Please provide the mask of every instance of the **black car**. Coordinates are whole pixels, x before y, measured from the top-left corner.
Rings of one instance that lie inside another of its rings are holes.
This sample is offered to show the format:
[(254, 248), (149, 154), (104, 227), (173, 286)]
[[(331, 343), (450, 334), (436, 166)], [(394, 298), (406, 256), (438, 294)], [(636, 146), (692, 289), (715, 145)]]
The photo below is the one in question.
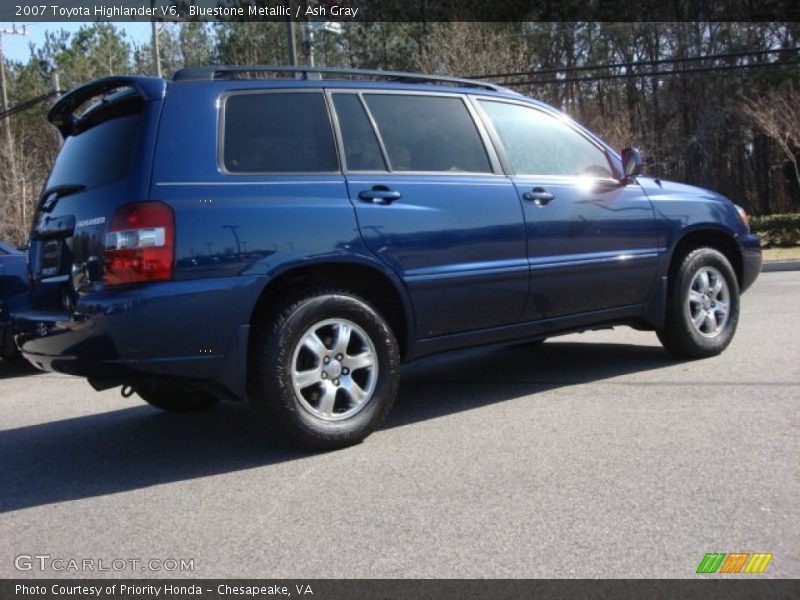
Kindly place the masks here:
[(8, 245), (0, 242), (0, 357), (5, 358), (15, 358), (19, 356), (11, 334), (8, 305), (10, 298), (27, 290), (27, 254)]

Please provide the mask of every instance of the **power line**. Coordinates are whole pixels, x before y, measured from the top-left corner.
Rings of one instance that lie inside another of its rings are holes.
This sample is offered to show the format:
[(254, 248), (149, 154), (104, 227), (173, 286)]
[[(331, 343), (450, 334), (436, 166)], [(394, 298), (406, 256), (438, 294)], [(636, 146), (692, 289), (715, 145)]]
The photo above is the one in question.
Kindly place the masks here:
[(52, 91), (22, 102), (14, 106), (7, 110), (0, 112), (0, 121), (30, 108), (59, 94), (59, 91)]
[(543, 80), (535, 79), (520, 81), (499, 82), (498, 85), (509, 87), (514, 87), (526, 85), (538, 85), (572, 83), (640, 77), (654, 77), (707, 72), (714, 72), (738, 69), (745, 69), (794, 65), (800, 64), (800, 60), (795, 61), (779, 61), (768, 63), (758, 63), (743, 65), (724, 65), (712, 67), (681, 69), (674, 69), (667, 71), (651, 71), (620, 74), (616, 74)]
[(617, 68), (630, 68), (642, 66), (656, 66), (661, 64), (695, 62), (709, 60), (716, 60), (728, 58), (754, 57), (786, 52), (795, 52), (800, 51), (799, 47), (757, 51), (742, 51), (690, 57), (668, 58), (645, 61), (613, 63), (577, 66), (573, 67), (559, 67), (540, 69), (533, 71), (512, 72), (466, 76), (472, 79), (489, 79), (505, 77), (512, 77), (531, 76), (539, 74), (549, 74), (554, 73), (588, 71)]

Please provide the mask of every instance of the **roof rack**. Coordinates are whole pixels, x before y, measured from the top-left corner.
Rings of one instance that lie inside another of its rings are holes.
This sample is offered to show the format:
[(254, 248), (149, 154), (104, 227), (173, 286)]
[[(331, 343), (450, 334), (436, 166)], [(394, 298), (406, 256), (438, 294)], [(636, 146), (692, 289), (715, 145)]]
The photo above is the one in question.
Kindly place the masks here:
[(174, 81), (223, 79), (231, 75), (246, 73), (290, 73), (295, 75), (300, 74), (302, 79), (323, 79), (323, 75), (349, 75), (354, 77), (382, 79), (410, 83), (439, 83), (457, 86), (471, 87), (509, 93), (515, 93), (506, 88), (488, 82), (444, 76), (432, 76), (419, 73), (394, 71), (355, 69), (328, 67), (306, 67), (272, 66), (261, 65), (251, 66), (218, 65), (212, 66), (186, 67), (176, 72), (173, 78)]

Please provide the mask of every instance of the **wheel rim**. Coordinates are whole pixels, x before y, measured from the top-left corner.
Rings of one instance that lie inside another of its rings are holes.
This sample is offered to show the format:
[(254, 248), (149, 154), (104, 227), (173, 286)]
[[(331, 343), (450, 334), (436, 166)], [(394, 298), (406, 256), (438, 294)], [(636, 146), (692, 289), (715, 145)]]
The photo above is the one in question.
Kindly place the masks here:
[(712, 267), (703, 267), (695, 275), (689, 288), (686, 300), (686, 308), (687, 314), (695, 330), (704, 337), (711, 338), (718, 336), (727, 325), (730, 312), (730, 294), (727, 282), (722, 274), (716, 269)]
[(371, 339), (361, 327), (346, 319), (327, 319), (312, 326), (302, 335), (294, 351), (291, 368), (291, 374), (294, 391), (303, 408), (316, 417), (328, 421), (337, 421), (352, 417), (368, 405), (374, 393), (378, 375), (378, 360), (375, 347)]

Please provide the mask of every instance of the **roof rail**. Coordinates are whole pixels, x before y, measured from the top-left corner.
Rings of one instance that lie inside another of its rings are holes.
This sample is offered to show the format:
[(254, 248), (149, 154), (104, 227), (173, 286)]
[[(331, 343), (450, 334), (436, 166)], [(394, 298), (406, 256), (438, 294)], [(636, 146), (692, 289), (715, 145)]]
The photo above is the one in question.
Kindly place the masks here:
[(260, 65), (247, 66), (220, 65), (212, 66), (187, 67), (176, 72), (173, 81), (200, 80), (211, 80), (223, 78), (233, 74), (266, 72), (300, 74), (303, 79), (322, 79), (324, 75), (349, 75), (354, 77), (384, 79), (409, 83), (439, 83), (457, 86), (472, 87), (510, 93), (516, 93), (501, 86), (487, 82), (444, 76), (434, 76), (410, 72), (356, 69), (329, 67), (299, 67)]

